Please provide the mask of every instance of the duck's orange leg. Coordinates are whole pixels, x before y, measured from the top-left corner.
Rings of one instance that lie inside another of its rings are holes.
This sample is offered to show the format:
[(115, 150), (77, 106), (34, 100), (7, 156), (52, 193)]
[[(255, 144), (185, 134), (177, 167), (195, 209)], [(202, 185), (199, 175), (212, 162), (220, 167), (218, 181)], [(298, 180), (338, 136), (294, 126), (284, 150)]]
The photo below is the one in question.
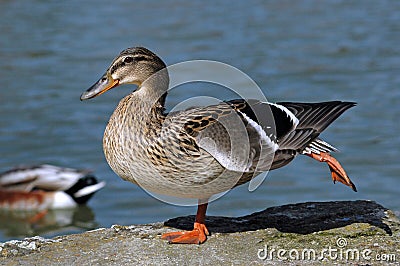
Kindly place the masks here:
[(334, 183), (338, 181), (350, 187), (355, 191), (357, 191), (356, 187), (355, 186), (352, 182), (343, 168), (337, 160), (328, 153), (322, 152), (319, 154), (314, 153), (306, 154), (312, 158), (321, 162), (326, 162), (328, 165), (330, 169), (332, 178)]
[(162, 235), (162, 239), (167, 240), (171, 243), (184, 244), (200, 244), (206, 241), (207, 237), (209, 233), (205, 225), (205, 221), (206, 211), (208, 203), (202, 203), (204, 204), (199, 204), (194, 225), (194, 229), (192, 231), (180, 232), (176, 232), (166, 233)]

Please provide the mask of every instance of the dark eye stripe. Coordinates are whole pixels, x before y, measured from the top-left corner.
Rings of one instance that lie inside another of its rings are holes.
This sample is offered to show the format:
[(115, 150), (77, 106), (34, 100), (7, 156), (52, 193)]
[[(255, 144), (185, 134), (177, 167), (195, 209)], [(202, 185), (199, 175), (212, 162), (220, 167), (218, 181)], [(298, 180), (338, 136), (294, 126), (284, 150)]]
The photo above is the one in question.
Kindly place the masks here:
[(138, 55), (133, 58), (137, 61), (147, 60), (146, 59), (148, 58), (145, 56)]
[(121, 61), (120, 61), (111, 67), (111, 74), (112, 74), (119, 68), (125, 65), (126, 64), (132, 63), (134, 61), (139, 61), (148, 60), (148, 57), (143, 55), (135, 55), (131, 56), (127, 56)]

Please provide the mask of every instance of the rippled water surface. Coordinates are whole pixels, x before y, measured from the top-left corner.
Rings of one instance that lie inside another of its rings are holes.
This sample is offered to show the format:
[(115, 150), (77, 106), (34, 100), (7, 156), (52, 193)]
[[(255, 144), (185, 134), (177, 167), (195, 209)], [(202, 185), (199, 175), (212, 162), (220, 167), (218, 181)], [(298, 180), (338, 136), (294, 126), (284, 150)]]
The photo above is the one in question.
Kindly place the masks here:
[[(195, 214), (195, 207), (180, 207), (169, 205), (152, 198), (135, 185), (123, 181), (110, 170), (104, 158), (101, 145), (103, 131), (110, 115), (121, 97), (131, 90), (127, 85), (88, 102), (79, 102), (79, 95), (101, 76), (116, 55), (123, 49), (130, 46), (146, 46), (160, 55), (167, 64), (196, 59), (208, 59), (224, 62), (240, 69), (256, 81), (270, 101), (311, 101), (346, 100), (358, 102), (358, 106), (348, 111), (324, 133), (323, 137), (342, 151), (337, 157), (345, 167), (360, 192), (355, 193), (341, 184), (332, 185), (328, 167), (302, 155), (288, 166), (270, 173), (262, 186), (252, 193), (248, 192), (247, 186), (240, 187), (210, 205), (208, 215), (236, 216), (248, 214), (271, 206), (294, 202), (365, 199), (373, 200), (396, 211), (400, 210), (399, 198), (400, 94), (400, 2), (396, 1), (217, 1), (212, 4), (183, 1), (98, 1), (94, 4), (88, 1), (0, 1), (0, 171), (22, 164), (47, 163), (70, 167), (94, 169), (97, 178), (107, 181), (107, 187), (94, 196), (87, 207), (64, 215), (63, 229), (47, 226), (47, 230), (35, 230), (36, 225), (10, 222), (10, 217), (0, 215), (0, 240), (35, 234), (49, 236), (79, 231), (98, 226), (108, 227), (113, 224), (133, 224), (160, 221), (180, 215)], [(202, 84), (195, 89), (179, 90), (168, 95), (169, 109), (188, 97), (207, 95), (224, 100), (231, 96), (225, 92)]]

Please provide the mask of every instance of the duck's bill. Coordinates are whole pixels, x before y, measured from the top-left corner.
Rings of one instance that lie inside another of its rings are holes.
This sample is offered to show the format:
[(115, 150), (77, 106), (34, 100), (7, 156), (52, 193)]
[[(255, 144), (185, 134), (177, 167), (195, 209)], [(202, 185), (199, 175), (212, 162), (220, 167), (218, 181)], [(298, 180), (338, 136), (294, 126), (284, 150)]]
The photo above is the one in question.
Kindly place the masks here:
[(114, 80), (111, 76), (107, 75), (106, 75), (101, 78), (92, 86), (86, 91), (82, 94), (80, 98), (81, 100), (85, 100), (90, 99), (102, 94), (107, 91), (119, 85), (119, 81), (118, 79)]

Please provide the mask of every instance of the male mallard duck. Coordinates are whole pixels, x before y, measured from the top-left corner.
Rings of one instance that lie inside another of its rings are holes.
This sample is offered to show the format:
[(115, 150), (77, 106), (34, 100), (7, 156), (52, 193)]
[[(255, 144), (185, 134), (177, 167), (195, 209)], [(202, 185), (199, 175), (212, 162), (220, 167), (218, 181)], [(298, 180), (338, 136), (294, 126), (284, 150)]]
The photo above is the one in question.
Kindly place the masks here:
[(208, 199), (213, 195), (249, 181), (254, 176), (266, 171), (287, 165), (297, 154), (303, 154), (329, 165), (333, 180), (344, 183), (356, 191), (355, 187), (339, 163), (330, 154), (335, 148), (317, 137), (322, 131), (345, 111), (356, 103), (339, 101), (316, 103), (271, 103), (254, 100), (233, 100), (210, 106), (193, 108), (168, 114), (164, 112), (164, 105), (169, 83), (169, 75), (164, 62), (154, 53), (143, 47), (134, 47), (122, 51), (114, 60), (103, 76), (91, 87), (81, 95), (81, 100), (90, 99), (120, 85), (127, 84), (137, 84), (137, 89), (122, 99), (112, 115), (105, 130), (103, 141), (103, 147), (106, 159), (113, 170), (123, 179), (139, 185), (148, 191), (169, 196), (198, 199), (199, 203), (193, 231), (166, 233), (161, 237), (173, 243), (201, 243), (205, 241), (208, 231), (205, 225), (205, 217)]
[(98, 182), (94, 176), (90, 174), (90, 171), (67, 168), (63, 168), (51, 165), (39, 165), (33, 166), (19, 167), (0, 173), (0, 209), (15, 210), (41, 210), (67, 208), (86, 203), (96, 192), (105, 186), (105, 182)]

